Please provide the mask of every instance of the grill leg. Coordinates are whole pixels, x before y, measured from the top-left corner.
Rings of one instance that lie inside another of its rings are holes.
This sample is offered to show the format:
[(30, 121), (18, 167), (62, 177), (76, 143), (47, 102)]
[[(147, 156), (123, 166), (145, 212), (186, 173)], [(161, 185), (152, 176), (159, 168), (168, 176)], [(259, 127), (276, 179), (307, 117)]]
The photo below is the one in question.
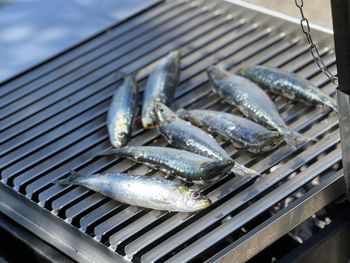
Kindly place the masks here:
[(336, 51), (337, 67), (339, 82), (339, 86), (337, 92), (340, 131), (342, 155), (343, 167), (348, 200), (350, 201), (350, 59), (350, 4), (348, 0), (331, 0), (332, 14), (334, 34), (335, 50)]
[(350, 96), (343, 92), (339, 90), (337, 90), (338, 111), (339, 117), (340, 132), (341, 142), (342, 158), (344, 174), (344, 177), (346, 185), (346, 191), (348, 200), (350, 201)]

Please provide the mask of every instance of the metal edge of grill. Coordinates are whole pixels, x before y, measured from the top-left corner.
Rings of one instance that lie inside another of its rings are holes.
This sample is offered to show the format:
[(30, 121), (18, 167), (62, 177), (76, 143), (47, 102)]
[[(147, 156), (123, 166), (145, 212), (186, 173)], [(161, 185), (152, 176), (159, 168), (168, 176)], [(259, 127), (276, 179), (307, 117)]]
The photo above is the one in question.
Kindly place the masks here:
[[(5, 159), (8, 163), (1, 162), (2, 171), (1, 200), (9, 200), (5, 203), (0, 203), (1, 211), (68, 255), (77, 260), (87, 262), (92, 260), (100, 262), (114, 260), (126, 262), (131, 259), (149, 262), (165, 258), (170, 262), (188, 261), (203, 253), (203, 237), (197, 236), (201, 233), (207, 237), (213, 230), (237, 232), (238, 226), (229, 227), (242, 219), (242, 226), (250, 221), (240, 217), (249, 214), (249, 205), (237, 200), (255, 185), (260, 193), (247, 200), (261, 205), (261, 210), (256, 215), (265, 211), (272, 205), (295, 191), (320, 174), (324, 174), (322, 183), (294, 203), (251, 230), (243, 237), (223, 247), (218, 246), (209, 255), (209, 262), (234, 256), (239, 260), (246, 260), (279, 238), (271, 234), (264, 244), (253, 243), (260, 234), (273, 229), (298, 208), (297, 204), (318, 204), (314, 207), (321, 208), (341, 195), (345, 191), (339, 183), (342, 178), (341, 172), (332, 171), (331, 167), (338, 163), (341, 157), (338, 145), (337, 119), (326, 111), (303, 109), (299, 106), (292, 107), (277, 97), (276, 101), (280, 109), (292, 111), (284, 115), (295, 128), (305, 130), (313, 136), (326, 136), (317, 143), (292, 154), (285, 147), (278, 151), (283, 164), (277, 171), (282, 173), (282, 178), (277, 178), (278, 172), (270, 172), (269, 176), (253, 183), (255, 178), (236, 178), (224, 180), (206, 190), (213, 195), (216, 203), (212, 209), (195, 215), (176, 215), (117, 205), (97, 194), (78, 188), (69, 188), (52, 193), (50, 185), (43, 186), (38, 194), (33, 184), (46, 176), (39, 173), (35, 178), (25, 178), (26, 172), (37, 165), (34, 158), (31, 165), (19, 172), (23, 168), (13, 166), (10, 159)], [(234, 3), (205, 1), (167, 1), (156, 5), (106, 30), (112, 32), (122, 25), (157, 8), (163, 8), (174, 14), (174, 18), (184, 16), (182, 12), (176, 15), (175, 9), (182, 7), (189, 18), (192, 11), (199, 10), (197, 15), (193, 17), (204, 24), (206, 17), (217, 26), (203, 25), (206, 30), (217, 28), (221, 30), (207, 43), (203, 36), (205, 30), (196, 37), (194, 47), (184, 40), (177, 40), (176, 45), (187, 45), (191, 47), (184, 56), (189, 57), (193, 51), (193, 61), (185, 66), (192, 70), (184, 83), (197, 82), (195, 88), (187, 89), (183, 87), (178, 95), (182, 97), (178, 101), (181, 106), (213, 107), (220, 109), (229, 110), (226, 104), (220, 104), (218, 99), (209, 96), (203, 77), (196, 70), (207, 55), (211, 56), (209, 62), (226, 62), (233, 66), (249, 63), (271, 61), (282, 53), (287, 57), (278, 61), (280, 65), (286, 65), (292, 70), (300, 70), (329, 93), (334, 93), (329, 85), (312, 66), (310, 59), (300, 56), (307, 54), (299, 37), (299, 27), (294, 23), (244, 7), (244, 2), (229, 0)], [(69, 62), (66, 58), (75, 52), (79, 55), (79, 47), (97, 41), (108, 34), (100, 34), (68, 50), (13, 80), (5, 83), (4, 96), (11, 94), (13, 101), (24, 99), (32, 92), (36, 91), (33, 83), (43, 82), (42, 86), (48, 85), (40, 74), (54, 77), (57, 71), (55, 67), (65, 67)], [(217, 210), (229, 205), (236, 207), (231, 214), (232, 219), (218, 223), (227, 216), (211, 219), (211, 223), (204, 229), (197, 228), (188, 239), (184, 240), (183, 233), (195, 223), (203, 222)], [(246, 154), (240, 159), (239, 152), (224, 144), (227, 150), (241, 161), (259, 169), (270, 170), (277, 162), (277, 154), (265, 157), (265, 168), (261, 163), (264, 159), (250, 160)], [(332, 37), (320, 28), (312, 28), (319, 45), (326, 47), (322, 53), (334, 70), (334, 59), (332, 51)], [(98, 223), (82, 226), (82, 221), (103, 205), (115, 208), (110, 214), (100, 215)], [(109, 159), (94, 165), (94, 169), (131, 168), (131, 162), (116, 162)], [(262, 44), (261, 39), (265, 39), (265, 46), (256, 51), (240, 54), (244, 47), (236, 43), (243, 40), (247, 46), (254, 46), (254, 40)], [(2, 115), (1, 120), (7, 121), (8, 128), (15, 127), (16, 120), (8, 121), (8, 116), (15, 116), (21, 124), (21, 115), (13, 108), (8, 109), (9, 114)], [(154, 58), (149, 62), (145, 62), (141, 72), (143, 84)], [(99, 104), (103, 104), (94, 116), (100, 116), (104, 111), (109, 92), (104, 95)], [(90, 143), (89, 149), (99, 150), (107, 145), (97, 146), (107, 139), (103, 136), (95, 143)], [(133, 143), (149, 142), (157, 137), (157, 133), (151, 134), (147, 131), (146, 136), (147, 140), (140, 138)], [(306, 165), (307, 169), (298, 173), (298, 176), (286, 181), (287, 176)], [(285, 225), (281, 234), (288, 233), (298, 222), (293, 222), (289, 225)], [(226, 32), (223, 25), (232, 27), (233, 32), (239, 31), (236, 40), (231, 32)], [(116, 81), (112, 77), (105, 80), (107, 87), (115, 85)], [(8, 149), (10, 153), (27, 145), (23, 143)], [(164, 224), (172, 222), (177, 225), (165, 232)], [(105, 123), (93, 122), (97, 127), (93, 132), (97, 131), (103, 127)], [(233, 43), (237, 44), (233, 53), (226, 54)], [(193, 30), (197, 30), (202, 24), (193, 21)], [(299, 119), (301, 114), (306, 114), (309, 118), (306, 122)], [(93, 228), (95, 237), (87, 235), (86, 230)], [(125, 258), (117, 253), (122, 243)], [(247, 246), (252, 248), (250, 254), (241, 253)], [(28, 89), (28, 95), (18, 94), (18, 90)], [(77, 159), (76, 154), (67, 159), (68, 164)], [(293, 155), (304, 160), (295, 165)], [(316, 210), (311, 208), (304, 216), (311, 216)], [(147, 168), (135, 166), (137, 170), (146, 173)], [(297, 56), (303, 62), (297, 65), (293, 61)], [(92, 205), (80, 205), (86, 200), (92, 200)], [(206, 54), (203, 50), (208, 46), (213, 53)], [(80, 229), (74, 226), (78, 214)], [(212, 241), (209, 250), (221, 241)], [(58, 167), (54, 166), (45, 173), (54, 172)], [(173, 246), (178, 240), (182, 240), (181, 246)], [(168, 39), (159, 48), (170, 44)], [(18, 135), (7, 134), (10, 140)], [(286, 182), (282, 187), (277, 186), (280, 181)], [(88, 160), (84, 159), (82, 166), (88, 165)], [(319, 162), (329, 162), (320, 168)], [(195, 91), (199, 86), (202, 90), (201, 94)], [(140, 137), (141, 131), (136, 131), (134, 135)], [(99, 45), (90, 49), (98, 51)], [(95, 118), (91, 118), (85, 123), (91, 123)], [(236, 210), (246, 212), (236, 215)], [(212, 47), (216, 42), (220, 45), (216, 48)], [(274, 52), (268, 49), (277, 46)], [(174, 239), (169, 243), (164, 242), (168, 239)], [(122, 217), (117, 226), (118, 216)], [(137, 247), (144, 242), (141, 250)], [(265, 50), (269, 50), (269, 54), (263, 54)], [(20, 126), (25, 131), (30, 128)], [(25, 149), (27, 153), (31, 153), (31, 149)], [(213, 238), (221, 238), (218, 233)], [(55, 61), (63, 60), (62, 65)], [(41, 157), (43, 163), (48, 159)], [(126, 31), (120, 34), (128, 36)], [(81, 211), (83, 206), (88, 210)], [(45, 69), (46, 64), (52, 66)], [(256, 28), (264, 30), (257, 32)], [(56, 156), (53, 150), (51, 156)], [(147, 242), (142, 238), (149, 238)], [(49, 92), (44, 96), (50, 96)]]

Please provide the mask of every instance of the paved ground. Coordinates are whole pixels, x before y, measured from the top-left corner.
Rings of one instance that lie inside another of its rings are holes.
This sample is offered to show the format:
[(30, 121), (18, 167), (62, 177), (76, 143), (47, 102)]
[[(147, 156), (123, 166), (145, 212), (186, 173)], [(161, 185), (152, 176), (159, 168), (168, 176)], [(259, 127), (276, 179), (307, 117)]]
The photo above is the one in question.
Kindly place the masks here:
[[(328, 28), (332, 28), (330, 0), (304, 0), (304, 5), (305, 9), (304, 14), (312, 23), (327, 27)], [(296, 6), (294, 0), (245, 0), (248, 2), (254, 3), (276, 11), (282, 12), (295, 17), (300, 17), (299, 11)]]
[(40, 62), (62, 50), (69, 47), (115, 23), (131, 14), (143, 9), (156, 0), (44, 0), (0, 0), (0, 82), (5, 79)]

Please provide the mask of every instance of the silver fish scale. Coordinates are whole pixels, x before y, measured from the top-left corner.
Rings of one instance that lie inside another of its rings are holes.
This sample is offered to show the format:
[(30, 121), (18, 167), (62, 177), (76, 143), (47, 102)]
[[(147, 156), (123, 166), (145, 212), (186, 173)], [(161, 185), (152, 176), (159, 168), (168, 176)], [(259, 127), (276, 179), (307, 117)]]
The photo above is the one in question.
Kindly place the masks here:
[(256, 66), (254, 67), (241, 69), (238, 73), (250, 79), (262, 87), (276, 94), (284, 96), (290, 99), (294, 99), (305, 103), (309, 105), (312, 104), (317, 104), (330, 107), (334, 110), (337, 110), (336, 101), (325, 94), (319, 89), (311, 83), (303, 79), (299, 76), (295, 74), (289, 73), (276, 68), (267, 67), (263, 66)]
[(245, 118), (240, 117), (236, 115), (221, 112), (205, 110), (193, 110), (191, 111), (184, 111), (180, 112), (180, 117), (185, 119), (200, 127), (202, 127), (210, 132), (217, 134), (232, 142), (237, 148), (245, 148), (250, 151), (255, 152), (264, 151), (268, 151), (274, 148), (281, 143), (281, 137), (277, 132), (268, 130), (262, 126)]
[[(274, 95), (274, 102), (289, 127), (319, 141), (300, 145), (295, 153), (283, 145), (270, 153), (256, 155), (237, 150), (231, 145), (224, 144), (224, 149), (239, 162), (265, 175), (258, 180), (254, 177), (238, 177), (224, 178), (213, 184), (203, 186), (205, 193), (214, 202), (212, 207), (199, 213), (171, 213), (140, 208), (121, 204), (83, 187), (67, 187), (52, 185), (52, 181), (67, 176), (69, 168), (81, 173), (90, 174), (114, 168), (120, 172), (135, 171), (145, 174), (150, 170), (146, 167), (136, 165), (131, 161), (107, 157), (94, 160), (90, 157), (109, 148), (110, 144), (106, 127), (106, 115), (111, 97), (121, 80), (114, 72), (139, 72), (137, 78), (142, 93), (148, 77), (159, 60), (175, 49), (181, 49), (181, 80), (176, 90), (174, 105), (187, 109), (209, 109), (239, 114), (237, 110), (212, 93), (205, 71), (210, 65), (220, 64), (233, 73), (240, 68), (255, 65), (266, 65), (293, 72), (310, 81), (328, 95), (334, 96), (334, 87), (314, 64), (303, 37), (299, 37), (300, 28), (296, 24), (226, 1), (167, 1), (162, 1), (39, 65), (1, 84), (0, 94), (3, 106), (0, 112), (1, 125), (0, 194), (0, 211), (39, 236), (42, 240), (80, 262), (203, 262), (224, 259), (229, 262), (245, 262), (299, 224), (299, 220), (305, 219), (344, 193), (340, 160), (338, 118), (333, 111), (310, 107)], [(331, 72), (337, 74), (333, 48), (333, 35), (312, 29), (315, 42), (320, 43), (320, 55)], [(145, 131), (136, 125), (129, 145), (167, 145), (156, 131)], [(269, 210), (302, 187), (306, 193), (274, 216), (270, 216)], [(303, 187), (315, 178), (319, 178), (320, 186)], [(242, 227), (249, 232), (241, 232)]]
[[(193, 153), (172, 148), (148, 146), (132, 147), (133, 146), (116, 149), (112, 149), (99, 155), (110, 155), (120, 157), (129, 158), (135, 161), (145, 164), (154, 168), (173, 175), (185, 180), (195, 180), (210, 179), (216, 171), (219, 176), (221, 169), (224, 173), (225, 166), (222, 166), (220, 161), (215, 160)], [(212, 169), (216, 166), (217, 170)]]

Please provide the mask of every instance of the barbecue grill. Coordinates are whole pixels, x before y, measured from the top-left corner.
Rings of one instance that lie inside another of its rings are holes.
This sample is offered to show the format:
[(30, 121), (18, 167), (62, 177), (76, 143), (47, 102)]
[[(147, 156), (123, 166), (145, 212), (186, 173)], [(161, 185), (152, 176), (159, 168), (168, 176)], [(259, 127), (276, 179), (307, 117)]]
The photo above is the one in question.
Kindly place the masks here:
[[(260, 178), (229, 176), (205, 187), (204, 192), (213, 202), (213, 206), (197, 213), (173, 213), (151, 210), (122, 204), (82, 187), (55, 185), (52, 181), (67, 175), (70, 168), (85, 174), (117, 170), (162, 177), (160, 173), (127, 160), (108, 157), (93, 159), (93, 155), (110, 147), (106, 125), (106, 114), (112, 94), (121, 80), (117, 72), (138, 72), (137, 78), (142, 88), (158, 60), (172, 50), (180, 48), (182, 56), (182, 68), (181, 83), (177, 89), (173, 108), (206, 108), (239, 113), (212, 93), (204, 69), (213, 64), (222, 64), (232, 72), (245, 65), (263, 64), (279, 67), (301, 75), (320, 87), (325, 93), (335, 96), (335, 89), (313, 62), (297, 20), (238, 1), (177, 0), (159, 2), (144, 10), (4, 83), (0, 91), (2, 97), (1, 124), (1, 156), (0, 211), (72, 258), (81, 262), (168, 262), (205, 261), (239, 262), (248, 260), (345, 193), (342, 166), (337, 113), (325, 109), (305, 106), (301, 103), (294, 103), (275, 95), (274, 100), (284, 118), (290, 127), (318, 141), (300, 144), (294, 153), (285, 145), (273, 152), (257, 155), (235, 149), (231, 144), (222, 142), (224, 148), (238, 161), (264, 174)], [(313, 37), (320, 49), (320, 54), (331, 72), (336, 73), (332, 33), (323, 28), (312, 26)], [(143, 130), (138, 122), (129, 145), (167, 145), (156, 130)], [(272, 208), (300, 189), (305, 193), (276, 213), (269, 213)], [(318, 184), (309, 184), (315, 179), (319, 180)]]

